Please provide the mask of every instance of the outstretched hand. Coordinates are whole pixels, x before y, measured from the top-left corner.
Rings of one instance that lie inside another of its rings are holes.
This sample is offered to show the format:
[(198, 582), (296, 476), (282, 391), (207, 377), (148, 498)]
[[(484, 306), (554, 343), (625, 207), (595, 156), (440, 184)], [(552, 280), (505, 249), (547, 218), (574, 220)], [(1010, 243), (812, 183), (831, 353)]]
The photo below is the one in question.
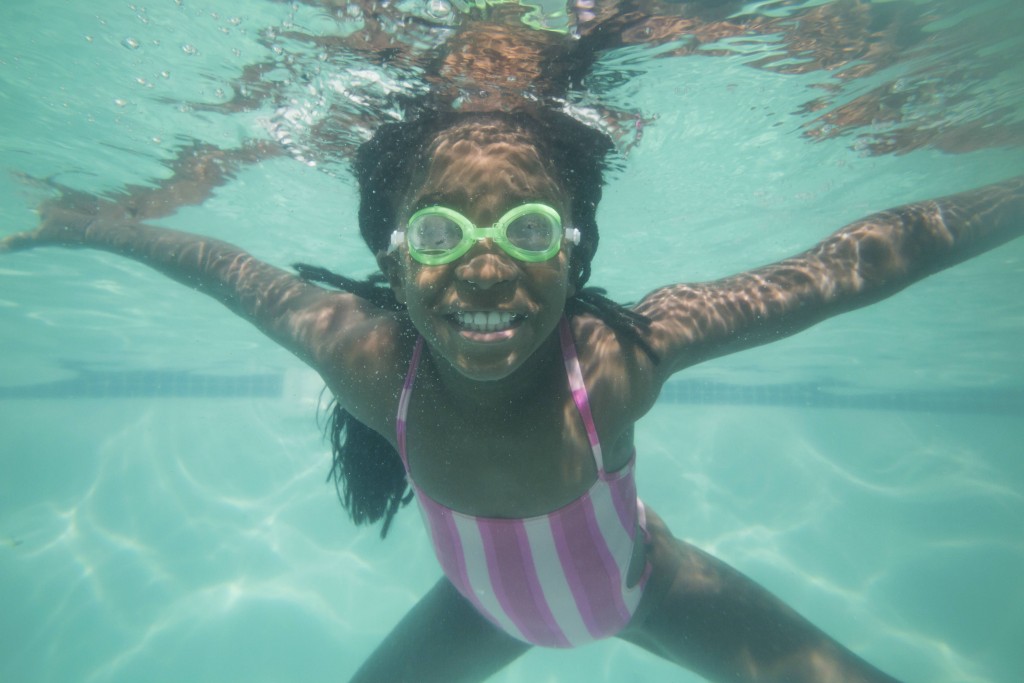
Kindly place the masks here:
[(88, 229), (99, 219), (96, 214), (54, 207), (47, 207), (40, 210), (40, 225), (34, 229), (13, 234), (0, 240), (0, 253), (19, 251), (44, 246), (80, 247), (88, 244)]

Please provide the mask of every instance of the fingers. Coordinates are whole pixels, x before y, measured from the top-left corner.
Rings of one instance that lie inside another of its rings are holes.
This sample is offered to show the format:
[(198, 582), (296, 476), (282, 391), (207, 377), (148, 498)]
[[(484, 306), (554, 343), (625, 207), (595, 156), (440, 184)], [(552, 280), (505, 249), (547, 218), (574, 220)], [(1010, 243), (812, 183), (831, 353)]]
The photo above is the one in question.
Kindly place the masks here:
[(34, 231), (25, 231), (11, 235), (0, 240), (0, 253), (5, 253), (25, 250), (32, 247), (35, 242), (34, 235)]
[(20, 251), (42, 246), (57, 246), (72, 248), (87, 246), (89, 229), (96, 223), (96, 216), (58, 209), (41, 212), (40, 223), (37, 228), (12, 234), (0, 240), (0, 253)]

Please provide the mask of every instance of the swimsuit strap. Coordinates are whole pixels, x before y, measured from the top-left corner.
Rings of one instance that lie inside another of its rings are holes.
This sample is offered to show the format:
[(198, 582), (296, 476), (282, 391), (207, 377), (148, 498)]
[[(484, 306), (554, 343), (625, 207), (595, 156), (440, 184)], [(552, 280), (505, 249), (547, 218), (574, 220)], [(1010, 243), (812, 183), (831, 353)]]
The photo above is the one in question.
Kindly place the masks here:
[(564, 364), (574, 401), (584, 423), (599, 475), (603, 477), (605, 473), (601, 447), (596, 428), (590, 408), (589, 397), (584, 381), (571, 331), (570, 323), (566, 317), (562, 317), (559, 326), (559, 334)]
[(398, 451), (407, 472), (409, 471), (406, 444), (407, 419), (408, 409), (424, 342), (423, 337), (419, 336), (415, 344), (413, 352), (400, 396), (396, 424)]

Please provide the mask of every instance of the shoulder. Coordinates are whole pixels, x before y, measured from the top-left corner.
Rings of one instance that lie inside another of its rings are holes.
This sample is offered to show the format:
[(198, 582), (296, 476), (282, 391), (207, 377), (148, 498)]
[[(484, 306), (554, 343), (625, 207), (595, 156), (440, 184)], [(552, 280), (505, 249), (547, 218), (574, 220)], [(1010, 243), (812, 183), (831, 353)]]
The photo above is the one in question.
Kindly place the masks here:
[(610, 425), (619, 424), (624, 428), (629, 426), (650, 409), (660, 389), (657, 366), (639, 344), (592, 314), (572, 316), (570, 324), (584, 380), (597, 422)]
[(351, 322), (337, 338), (335, 343), (319, 364), (318, 370), (338, 402), (362, 422), (382, 433), (387, 433), (392, 428), (402, 387), (418, 337), (417, 333), (404, 313), (386, 312), (374, 309), (375, 314)]

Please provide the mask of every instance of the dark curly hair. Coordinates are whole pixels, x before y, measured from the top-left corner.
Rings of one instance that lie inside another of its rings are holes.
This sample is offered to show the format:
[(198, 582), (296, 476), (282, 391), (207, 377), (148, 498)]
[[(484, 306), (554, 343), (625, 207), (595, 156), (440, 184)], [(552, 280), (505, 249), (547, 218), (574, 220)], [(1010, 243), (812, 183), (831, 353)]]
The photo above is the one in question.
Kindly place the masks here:
[[(586, 286), (599, 239), (595, 213), (601, 197), (606, 159), (613, 146), (610, 138), (563, 113), (547, 110), (481, 113), (429, 112), (411, 121), (384, 125), (357, 152), (353, 168), (360, 190), (359, 222), (362, 239), (375, 254), (386, 250), (392, 230), (400, 222), (399, 209), (418, 172), (424, 169), (439, 143), (473, 137), (485, 143), (496, 140), (512, 140), (533, 145), (570, 198), (573, 224), (582, 236), (570, 259), (570, 277), (577, 293), (566, 303), (566, 316), (588, 313), (597, 316), (619, 334), (657, 360), (638, 332), (650, 322), (644, 317), (606, 298), (604, 290)], [(356, 524), (368, 524), (383, 520), (381, 536), (385, 537), (395, 513), (412, 498), (401, 459), (386, 439), (350, 415), (336, 400), (330, 401), (326, 429), (333, 451), (333, 463), (327, 479), (335, 483), (341, 502)], [(385, 310), (403, 310), (380, 272), (361, 282), (308, 264), (294, 264), (302, 278), (356, 294)]]

